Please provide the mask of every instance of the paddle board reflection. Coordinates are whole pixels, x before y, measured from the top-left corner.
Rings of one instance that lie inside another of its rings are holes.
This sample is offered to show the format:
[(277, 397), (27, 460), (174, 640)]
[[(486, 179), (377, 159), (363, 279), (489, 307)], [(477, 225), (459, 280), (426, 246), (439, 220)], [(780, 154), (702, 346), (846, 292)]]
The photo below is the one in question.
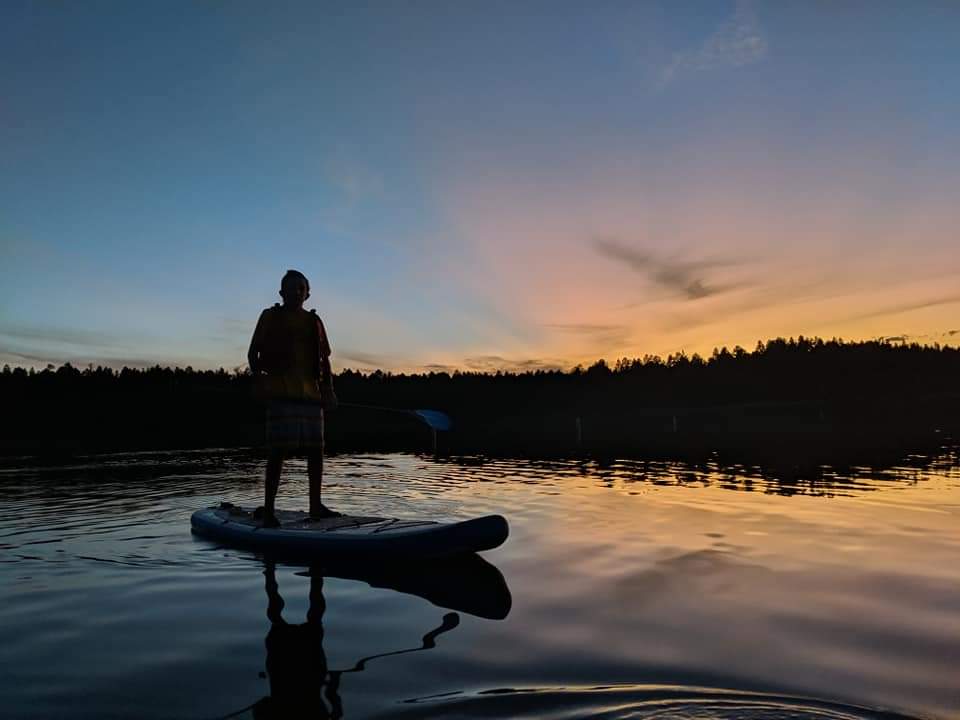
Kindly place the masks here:
[(439, 624), (424, 634), (419, 646), (388, 651), (365, 657), (344, 669), (329, 669), (323, 646), (324, 635), (323, 616), (326, 609), (323, 586), (325, 576), (364, 580), (372, 586), (388, 588), (423, 598), (444, 609), (458, 611), (490, 619), (502, 619), (510, 612), (511, 598), (503, 577), (495, 567), (476, 555), (413, 567), (375, 568), (362, 573), (341, 568), (312, 565), (306, 573), (310, 581), (309, 604), (305, 623), (294, 624), (283, 617), (284, 604), (276, 577), (276, 561), (267, 559), (264, 570), (267, 611), (270, 627), (265, 639), (266, 655), (266, 674), (270, 687), (270, 695), (259, 700), (246, 710), (228, 717), (237, 717), (251, 713), (255, 719), (301, 717), (341, 719), (344, 714), (339, 685), (344, 675), (363, 671), (371, 661), (432, 649), (436, 646), (438, 637), (458, 627), (460, 618), (457, 612), (445, 612)]

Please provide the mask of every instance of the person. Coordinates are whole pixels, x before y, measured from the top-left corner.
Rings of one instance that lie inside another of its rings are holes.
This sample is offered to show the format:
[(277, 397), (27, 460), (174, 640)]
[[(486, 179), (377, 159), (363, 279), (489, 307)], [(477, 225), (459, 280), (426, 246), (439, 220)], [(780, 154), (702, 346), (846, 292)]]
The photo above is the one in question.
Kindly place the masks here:
[(275, 505), (284, 459), (294, 454), (306, 454), (309, 483), (309, 513), (312, 520), (340, 515), (325, 506), (321, 499), (324, 440), (324, 409), (334, 409), (337, 403), (330, 364), (331, 349), (323, 323), (314, 310), (306, 311), (302, 306), (310, 295), (309, 281), (301, 272), (289, 269), (282, 279), (280, 293), (283, 302), (263, 311), (258, 320), (248, 351), (248, 362), (261, 396), (267, 401), (266, 418), (266, 440), (268, 455), (265, 473), (265, 496), (263, 508), (254, 516), (262, 519), (264, 527), (279, 527)]

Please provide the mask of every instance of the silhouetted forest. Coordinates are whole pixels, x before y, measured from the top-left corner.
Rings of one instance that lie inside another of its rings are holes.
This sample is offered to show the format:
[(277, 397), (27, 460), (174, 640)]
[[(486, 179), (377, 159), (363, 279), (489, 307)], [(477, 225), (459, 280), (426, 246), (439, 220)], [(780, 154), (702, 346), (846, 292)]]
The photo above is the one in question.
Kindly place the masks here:
[[(453, 417), (454, 429), (440, 437), (440, 452), (538, 455), (606, 454), (667, 456), (712, 453), (794, 454), (809, 459), (836, 452), (895, 453), (944, 441), (960, 428), (960, 348), (801, 338), (760, 343), (754, 351), (718, 349), (709, 357), (678, 355), (619, 360), (612, 366), (604, 361), (567, 371), (400, 374), (344, 370), (334, 380), (340, 401), (398, 408), (433, 408)], [(39, 371), (5, 367), (0, 375), (5, 422), (0, 453), (52, 455), (121, 450), (258, 446), (262, 440), (262, 406), (252, 397), (250, 373), (155, 367), (146, 369), (75, 368), (68, 364)], [(430, 448), (430, 430), (403, 414), (343, 408), (328, 415), (327, 436), (330, 451), (423, 450)]]

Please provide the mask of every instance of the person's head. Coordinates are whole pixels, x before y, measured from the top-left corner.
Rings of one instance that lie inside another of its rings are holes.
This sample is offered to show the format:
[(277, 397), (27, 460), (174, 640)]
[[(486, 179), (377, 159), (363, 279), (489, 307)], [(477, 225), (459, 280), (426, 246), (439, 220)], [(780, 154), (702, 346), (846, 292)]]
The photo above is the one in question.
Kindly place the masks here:
[(285, 305), (302, 306), (310, 294), (309, 280), (300, 272), (292, 269), (286, 272), (282, 279), (279, 293), (283, 299)]

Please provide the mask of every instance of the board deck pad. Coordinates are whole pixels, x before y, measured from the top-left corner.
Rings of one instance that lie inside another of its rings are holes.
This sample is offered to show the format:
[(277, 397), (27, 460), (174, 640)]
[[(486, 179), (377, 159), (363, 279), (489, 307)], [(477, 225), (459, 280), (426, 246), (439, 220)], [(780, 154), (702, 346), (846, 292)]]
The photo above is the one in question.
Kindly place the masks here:
[(491, 549), (503, 543), (510, 532), (503, 516), (493, 515), (467, 520), (446, 522), (429, 519), (405, 519), (371, 516), (343, 515), (313, 520), (303, 511), (277, 510), (276, 515), (281, 524), (278, 528), (264, 528), (262, 520), (254, 518), (253, 511), (225, 502), (220, 505), (196, 511), (191, 518), (192, 529), (196, 534), (231, 544), (244, 545), (264, 550), (329, 555), (333, 556), (356, 555), (433, 558)]
[[(338, 531), (363, 528), (364, 532), (378, 532), (386, 530), (438, 524), (437, 521), (421, 520), (404, 520), (384, 517), (343, 515), (319, 519), (311, 519), (306, 511), (277, 510), (275, 514), (283, 529), (298, 530), (307, 530), (321, 532)], [(252, 512), (236, 506), (231, 506), (225, 513), (231, 521), (257, 528), (262, 528), (262, 521), (254, 518)]]

